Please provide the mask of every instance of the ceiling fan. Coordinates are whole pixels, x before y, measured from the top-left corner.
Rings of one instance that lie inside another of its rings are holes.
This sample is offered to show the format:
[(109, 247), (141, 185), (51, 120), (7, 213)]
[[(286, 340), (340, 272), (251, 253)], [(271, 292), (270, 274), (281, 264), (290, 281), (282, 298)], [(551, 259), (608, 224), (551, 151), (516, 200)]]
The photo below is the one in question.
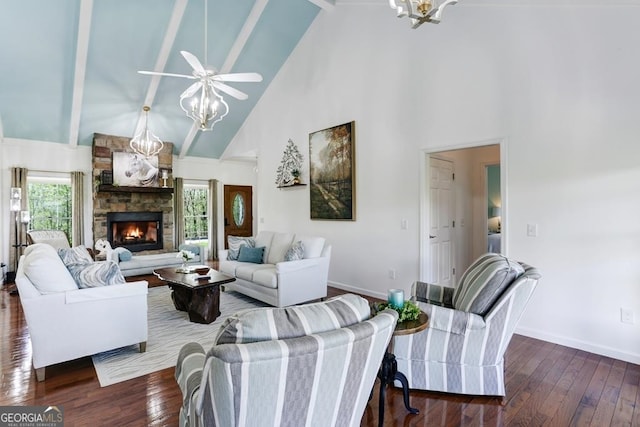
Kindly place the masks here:
[(242, 73), (230, 73), (218, 74), (216, 70), (205, 68), (196, 56), (187, 51), (181, 51), (182, 55), (193, 69), (192, 75), (145, 71), (137, 71), (141, 74), (175, 77), (197, 80), (180, 95), (180, 104), (185, 113), (196, 122), (201, 130), (211, 130), (215, 124), (227, 115), (229, 109), (227, 104), (217, 90), (223, 92), (240, 100), (244, 100), (248, 98), (247, 94), (226, 84), (225, 82), (262, 82), (262, 76), (256, 72)]
[[(225, 73), (219, 74), (217, 70), (210, 68), (205, 68), (195, 55), (183, 50), (181, 54), (192, 68), (192, 75), (147, 71), (138, 71), (139, 74), (165, 76), (198, 80), (188, 87), (180, 96), (180, 104), (185, 113), (197, 123), (201, 130), (211, 130), (214, 124), (221, 120), (228, 112), (228, 105), (217, 91), (223, 92), (240, 100), (244, 100), (248, 98), (247, 94), (226, 84), (225, 82), (262, 82), (262, 76), (256, 72), (240, 73)], [(207, 45), (207, 0), (205, 0), (204, 27), (204, 41), (205, 63), (206, 65)]]

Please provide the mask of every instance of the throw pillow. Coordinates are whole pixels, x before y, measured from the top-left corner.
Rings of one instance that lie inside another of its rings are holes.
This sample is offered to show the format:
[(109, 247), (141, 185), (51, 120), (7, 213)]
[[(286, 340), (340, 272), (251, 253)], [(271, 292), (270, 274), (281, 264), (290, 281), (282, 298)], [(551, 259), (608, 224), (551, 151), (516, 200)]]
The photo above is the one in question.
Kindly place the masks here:
[(237, 260), (239, 255), (239, 251), (242, 246), (255, 247), (255, 241), (253, 237), (228, 236), (228, 253), (227, 260)]
[[(122, 247), (118, 247), (114, 249), (114, 252), (117, 256), (117, 261), (130, 261), (132, 258), (132, 252), (127, 249)], [(116, 258), (112, 260), (116, 261)]]
[(70, 267), (69, 270), (76, 283), (79, 288), (89, 288), (113, 285), (116, 284), (124, 284), (125, 280), (118, 266), (115, 262), (109, 260), (102, 262), (97, 262), (90, 264), (76, 264)]
[(524, 273), (524, 269), (520, 264), (501, 255), (488, 253), (478, 258), (463, 274), (453, 296), (453, 304), (454, 308), (484, 316), (505, 290), (514, 280)]
[(264, 251), (265, 247), (253, 248), (246, 245), (242, 245), (239, 250), (238, 261), (241, 262), (247, 262), (259, 264), (263, 263), (263, 259)]
[(350, 326), (363, 321), (369, 319), (371, 310), (367, 300), (355, 294), (345, 294), (320, 302), (282, 308), (262, 308), (243, 310), (227, 318), (222, 324), (214, 341), (215, 345), (219, 344), (244, 343), (293, 338), (311, 334), (315, 334)]
[(180, 245), (179, 246), (179, 250), (187, 250), (195, 254), (195, 255), (199, 255), (200, 253), (201, 247), (197, 245), (189, 244), (182, 244)]
[(66, 266), (73, 264), (82, 264), (93, 263), (93, 260), (87, 249), (84, 245), (81, 245), (66, 249), (65, 248), (58, 249), (58, 254)]
[(304, 246), (302, 241), (297, 241), (292, 244), (285, 254), (284, 261), (292, 261), (299, 260), (303, 259), (304, 255)]
[(38, 243), (30, 245), (25, 251), (25, 255), (21, 261), (24, 263), (24, 273), (38, 291), (42, 294), (48, 294), (73, 290), (77, 290), (78, 288), (70, 273), (56, 252), (55, 248), (45, 243)]

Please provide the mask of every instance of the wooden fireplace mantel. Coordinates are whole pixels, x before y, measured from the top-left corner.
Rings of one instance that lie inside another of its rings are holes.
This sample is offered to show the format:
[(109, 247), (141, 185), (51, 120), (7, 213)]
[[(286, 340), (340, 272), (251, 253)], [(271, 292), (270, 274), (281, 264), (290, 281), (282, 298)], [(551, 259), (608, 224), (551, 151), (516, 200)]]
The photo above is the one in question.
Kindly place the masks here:
[(118, 186), (100, 184), (98, 188), (98, 192), (109, 192), (132, 193), (136, 192), (141, 193), (173, 193), (174, 189), (171, 187), (164, 188), (162, 187), (140, 187), (122, 186)]

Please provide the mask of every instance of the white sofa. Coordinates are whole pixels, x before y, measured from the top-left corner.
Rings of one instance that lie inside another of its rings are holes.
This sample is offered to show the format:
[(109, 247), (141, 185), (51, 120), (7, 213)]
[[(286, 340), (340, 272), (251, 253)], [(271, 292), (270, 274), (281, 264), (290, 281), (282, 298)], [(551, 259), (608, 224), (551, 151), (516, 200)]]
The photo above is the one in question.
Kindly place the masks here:
[(32, 343), (32, 359), (38, 381), (44, 380), (46, 366), (133, 344), (139, 344), (141, 352), (145, 351), (147, 338), (147, 304), (148, 282), (141, 281), (79, 289), (74, 279), (53, 246), (43, 243), (37, 243), (27, 247), (19, 262), (16, 278), (16, 283)]
[[(177, 257), (178, 252), (172, 252), (143, 255), (133, 255), (122, 261), (117, 248), (110, 253), (110, 258), (118, 264), (124, 277), (139, 275), (152, 274), (154, 269), (165, 267), (179, 267), (182, 263), (182, 258)], [(201, 250), (199, 246), (193, 245), (181, 245), (180, 249), (187, 249), (195, 253), (195, 257), (188, 262), (189, 265), (199, 265), (203, 263), (206, 257), (201, 256)]]
[[(269, 231), (260, 231), (254, 238), (256, 248), (265, 247), (261, 263), (242, 262), (237, 260), (228, 260), (229, 250), (219, 250), (219, 271), (237, 278), (235, 282), (225, 284), (225, 289), (234, 290), (277, 307), (282, 307), (327, 297), (327, 283), (331, 252), (331, 245), (326, 244), (325, 238)], [(297, 242), (302, 242), (304, 253), (302, 260), (284, 261), (285, 254), (292, 244)]]

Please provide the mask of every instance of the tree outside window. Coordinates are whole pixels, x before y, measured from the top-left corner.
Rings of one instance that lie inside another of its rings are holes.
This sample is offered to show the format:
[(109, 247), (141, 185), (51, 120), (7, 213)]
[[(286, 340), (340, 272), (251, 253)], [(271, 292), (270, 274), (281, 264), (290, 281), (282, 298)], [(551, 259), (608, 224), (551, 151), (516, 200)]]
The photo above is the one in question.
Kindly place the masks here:
[(42, 230), (62, 230), (69, 238), (72, 228), (72, 208), (71, 185), (66, 183), (34, 182), (28, 179), (28, 200), (30, 216), (30, 222), (27, 229)]
[(209, 221), (208, 214), (208, 191), (207, 187), (188, 186), (184, 186), (184, 218), (185, 240), (190, 243), (196, 243), (205, 246), (208, 244), (208, 225)]

